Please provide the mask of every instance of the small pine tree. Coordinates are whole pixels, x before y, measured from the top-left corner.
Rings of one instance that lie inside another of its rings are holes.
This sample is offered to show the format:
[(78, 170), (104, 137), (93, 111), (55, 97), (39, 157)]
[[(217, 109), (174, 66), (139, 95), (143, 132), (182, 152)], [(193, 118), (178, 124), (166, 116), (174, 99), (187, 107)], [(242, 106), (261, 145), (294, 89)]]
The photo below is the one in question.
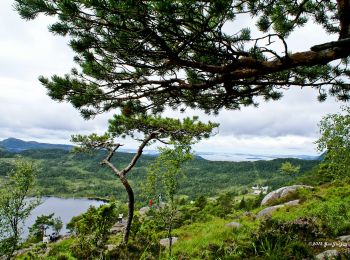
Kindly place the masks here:
[(239, 209), (246, 209), (247, 208), (247, 204), (244, 197), (243, 197), (240, 202), (238, 208)]

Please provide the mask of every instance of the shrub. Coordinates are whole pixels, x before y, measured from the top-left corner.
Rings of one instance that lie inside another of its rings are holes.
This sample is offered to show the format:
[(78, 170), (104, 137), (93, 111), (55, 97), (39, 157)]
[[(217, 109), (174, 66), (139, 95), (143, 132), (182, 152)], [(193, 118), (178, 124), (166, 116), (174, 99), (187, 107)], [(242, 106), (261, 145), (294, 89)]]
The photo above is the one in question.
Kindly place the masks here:
[(285, 222), (272, 219), (268, 219), (263, 222), (253, 236), (252, 247), (247, 249), (246, 254), (251, 256), (255, 255), (263, 257), (267, 257), (270, 259), (284, 259), (294, 257), (298, 253), (298, 259), (311, 257), (312, 254), (307, 242), (325, 236), (324, 232), (317, 222), (317, 218), (300, 218), (300, 219)]

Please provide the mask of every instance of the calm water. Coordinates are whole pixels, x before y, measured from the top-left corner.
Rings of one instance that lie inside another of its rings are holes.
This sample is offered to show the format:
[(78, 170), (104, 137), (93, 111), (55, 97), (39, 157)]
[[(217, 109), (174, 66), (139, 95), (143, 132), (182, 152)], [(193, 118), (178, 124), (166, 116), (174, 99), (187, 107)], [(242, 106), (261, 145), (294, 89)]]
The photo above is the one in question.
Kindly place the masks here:
[(54, 218), (59, 217), (63, 220), (63, 227), (61, 231), (61, 235), (67, 233), (65, 226), (70, 221), (73, 216), (79, 215), (86, 211), (90, 206), (98, 207), (105, 202), (100, 201), (85, 199), (67, 199), (52, 197), (47, 197), (42, 199), (43, 203), (34, 209), (30, 217), (26, 220), (24, 229), (23, 230), (23, 236), (27, 238), (28, 232), (28, 227), (33, 225), (37, 216), (43, 215), (47, 215), (55, 212)]

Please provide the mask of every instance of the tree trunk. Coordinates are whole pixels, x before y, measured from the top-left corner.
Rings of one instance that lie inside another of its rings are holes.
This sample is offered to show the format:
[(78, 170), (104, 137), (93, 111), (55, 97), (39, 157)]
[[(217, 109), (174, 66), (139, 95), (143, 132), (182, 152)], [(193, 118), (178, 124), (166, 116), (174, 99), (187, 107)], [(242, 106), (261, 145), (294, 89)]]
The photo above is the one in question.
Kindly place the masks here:
[(340, 30), (339, 35), (339, 39), (341, 39), (348, 38), (350, 35), (350, 18), (349, 14), (350, 8), (350, 1), (348, 0), (337, 0), (338, 15), (339, 21)]
[(128, 196), (128, 213), (127, 222), (124, 233), (123, 243), (126, 244), (128, 243), (131, 227), (132, 222), (134, 213), (134, 194), (132, 189), (128, 181), (125, 176), (121, 175), (123, 176), (119, 176), (127, 192)]
[(171, 258), (172, 254), (172, 224), (170, 223), (168, 234), (169, 244), (169, 255)]
[(17, 248), (19, 238), (18, 229), (18, 209), (16, 209), (16, 216), (13, 220), (12, 225), (11, 223), (13, 235), (11, 238), (12, 239), (12, 243), (7, 254), (6, 258), (7, 260), (12, 259), (12, 257)]

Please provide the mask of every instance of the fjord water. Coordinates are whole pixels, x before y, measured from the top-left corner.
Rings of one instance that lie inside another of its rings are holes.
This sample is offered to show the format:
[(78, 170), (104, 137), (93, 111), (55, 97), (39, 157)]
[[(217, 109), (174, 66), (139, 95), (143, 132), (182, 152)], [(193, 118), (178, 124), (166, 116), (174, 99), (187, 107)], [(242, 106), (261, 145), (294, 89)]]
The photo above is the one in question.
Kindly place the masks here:
[(70, 221), (72, 217), (79, 215), (83, 213), (91, 206), (98, 207), (105, 202), (101, 201), (86, 199), (76, 199), (72, 198), (64, 199), (66, 198), (48, 197), (44, 197), (42, 200), (42, 204), (35, 208), (29, 218), (25, 222), (23, 232), (23, 237), (27, 237), (29, 232), (28, 227), (32, 226), (38, 216), (43, 215), (48, 215), (54, 212), (54, 218), (59, 217), (61, 218), (63, 223), (63, 227), (60, 233), (65, 235), (68, 231), (66, 229), (66, 224)]

